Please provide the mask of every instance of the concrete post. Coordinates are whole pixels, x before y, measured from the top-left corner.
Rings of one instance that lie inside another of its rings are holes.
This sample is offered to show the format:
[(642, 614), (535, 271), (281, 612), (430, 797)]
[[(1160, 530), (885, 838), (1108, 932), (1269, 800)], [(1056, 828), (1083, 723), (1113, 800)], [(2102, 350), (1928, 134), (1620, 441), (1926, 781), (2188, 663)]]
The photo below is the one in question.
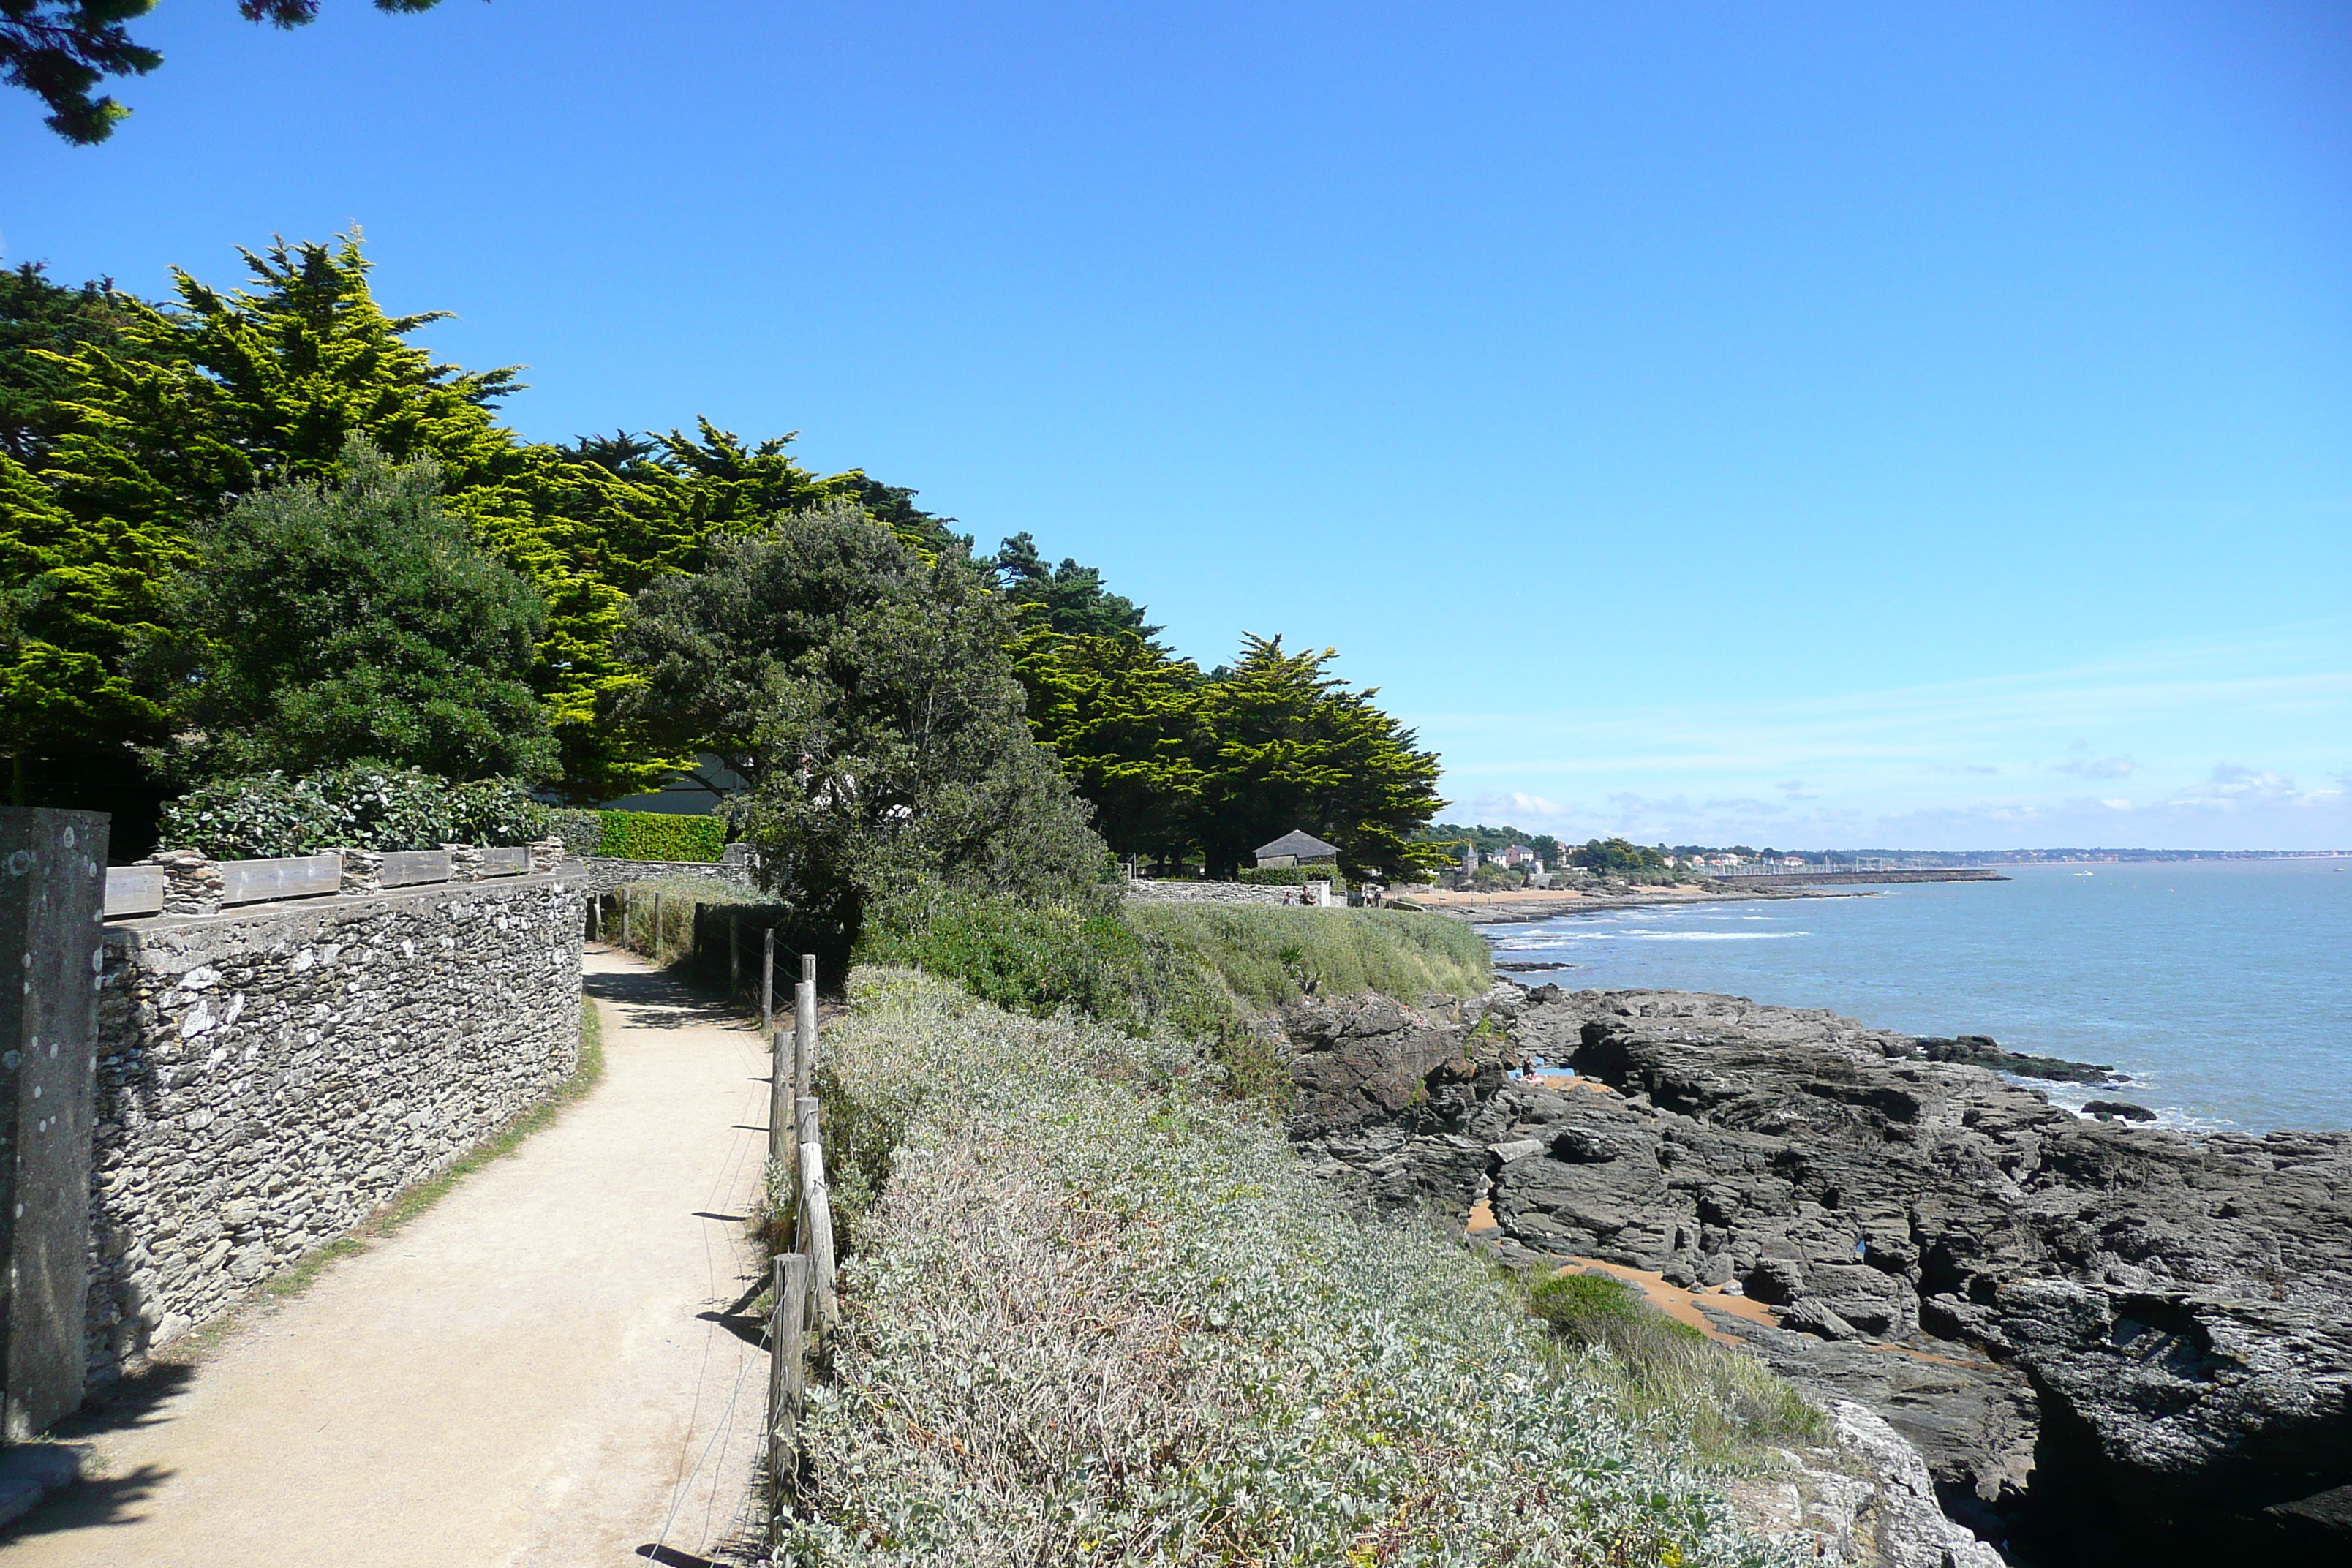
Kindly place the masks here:
[(0, 1361), (5, 1361), (5, 1412), (0, 1412), (0, 1439), (12, 1443), (28, 1440), (81, 1405), (86, 1367), (84, 1331), (97, 1033), (96, 999), (103, 957), (101, 928), (110, 817), (102, 813), (41, 808), (0, 808)]

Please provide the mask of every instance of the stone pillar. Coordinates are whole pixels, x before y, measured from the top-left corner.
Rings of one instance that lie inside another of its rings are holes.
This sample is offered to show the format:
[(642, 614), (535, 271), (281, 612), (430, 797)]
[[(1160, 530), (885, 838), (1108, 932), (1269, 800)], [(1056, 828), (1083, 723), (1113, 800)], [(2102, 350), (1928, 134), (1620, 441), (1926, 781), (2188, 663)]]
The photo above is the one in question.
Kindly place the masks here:
[(96, 1019), (109, 818), (104, 813), (40, 808), (0, 808), (0, 1365), (5, 1365), (5, 1408), (0, 1410), (0, 1439), (13, 1444), (32, 1438), (82, 1403), (87, 1361), (84, 1343), (97, 1029)]
[(382, 891), (381, 878), (383, 857), (380, 852), (351, 847), (339, 847), (321, 852), (339, 855), (341, 858), (341, 874), (339, 891), (346, 895), (368, 895)]
[(164, 915), (194, 915), (217, 913), (224, 882), (217, 864), (194, 849), (160, 850), (151, 855), (147, 863), (162, 868), (166, 879)]

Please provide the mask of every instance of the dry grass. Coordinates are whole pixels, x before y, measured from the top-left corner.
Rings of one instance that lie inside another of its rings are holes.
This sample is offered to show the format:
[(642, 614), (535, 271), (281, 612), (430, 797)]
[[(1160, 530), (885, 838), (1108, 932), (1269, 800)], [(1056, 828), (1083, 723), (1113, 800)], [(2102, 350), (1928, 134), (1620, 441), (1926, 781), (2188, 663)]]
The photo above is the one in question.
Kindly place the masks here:
[(1310, 993), (1326, 997), (1379, 993), (1414, 1005), (1429, 995), (1474, 996), (1491, 984), (1490, 950), (1475, 931), (1454, 921), (1406, 911), (1130, 901), (1124, 917), (1134, 929), (1190, 954), (1208, 969), (1240, 1004), (1261, 1008), (1293, 1002)]

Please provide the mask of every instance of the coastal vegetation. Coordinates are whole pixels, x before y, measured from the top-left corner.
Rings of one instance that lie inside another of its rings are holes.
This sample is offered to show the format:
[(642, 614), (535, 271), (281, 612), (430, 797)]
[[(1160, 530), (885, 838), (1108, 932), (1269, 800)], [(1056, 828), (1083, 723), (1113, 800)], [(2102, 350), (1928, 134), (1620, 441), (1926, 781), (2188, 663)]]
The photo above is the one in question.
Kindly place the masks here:
[(936, 977), (866, 968), (853, 980), (850, 1016), (830, 1027), (820, 1080), (843, 1233), (855, 1239), (842, 1273), (846, 1315), (823, 1396), (810, 1403), (797, 1510), (782, 1524), (784, 1558), (804, 1563), (1116, 1562), (1727, 1563), (1768, 1558), (1738, 1527), (1688, 1435), (1688, 1413), (1629, 1403), (1611, 1352), (1556, 1340), (1507, 1284), (1430, 1229), (1370, 1223), (1345, 1212), (1263, 1118), (1220, 1095), (1197, 1050), (1168, 1034), (1136, 1036), (1066, 1013), (1043, 1019), (1003, 1011)]

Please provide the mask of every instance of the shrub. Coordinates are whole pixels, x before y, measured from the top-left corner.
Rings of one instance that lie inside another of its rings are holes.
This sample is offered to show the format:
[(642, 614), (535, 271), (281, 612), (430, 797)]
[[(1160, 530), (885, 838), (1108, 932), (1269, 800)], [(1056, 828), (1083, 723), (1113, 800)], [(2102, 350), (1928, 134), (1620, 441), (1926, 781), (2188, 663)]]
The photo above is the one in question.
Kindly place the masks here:
[(707, 815), (694, 816), (649, 812), (609, 810), (600, 813), (602, 829), (594, 854), (608, 858), (660, 861), (716, 862), (724, 857), (725, 826), (719, 816)]
[(963, 983), (978, 996), (1001, 1006), (1046, 1017), (1066, 1007), (1133, 1032), (1146, 1032), (1160, 1024), (1211, 1034), (1231, 1023), (1227, 1007), (1197, 966), (1163, 939), (1143, 935), (1109, 911), (1079, 903), (1037, 904), (922, 884), (885, 900), (869, 910), (855, 952), (858, 963), (919, 969)]
[(1324, 997), (1377, 992), (1414, 1005), (1431, 994), (1466, 996), (1483, 994), (1491, 983), (1491, 952), (1474, 930), (1451, 920), (1407, 911), (1136, 901), (1125, 910), (1126, 921), (1146, 938), (1158, 938), (1201, 962), (1241, 1004), (1257, 1007), (1276, 1006), (1312, 993)]
[(603, 814), (595, 810), (577, 808), (554, 808), (548, 812), (548, 830), (550, 835), (562, 839), (568, 854), (583, 858), (598, 855), (603, 838)]
[(457, 784), (415, 770), (359, 763), (295, 778), (273, 772), (203, 785), (162, 807), (158, 841), (163, 847), (197, 849), (215, 858), (256, 858), (301, 855), (336, 847), (390, 851), (433, 848), (448, 842), (505, 847), (531, 842), (544, 835), (548, 813), (511, 780), (491, 779)]
[(1313, 1563), (1722, 1564), (1759, 1560), (1673, 1425), (1633, 1416), (1610, 1397), (1604, 1357), (1551, 1352), (1510, 1290), (1432, 1229), (1382, 1226), (1348, 1215), (1271, 1126), (1205, 1094), (1197, 1058), (1162, 1037), (1134, 1039), (1066, 1016), (1039, 1022), (993, 1009), (932, 979), (858, 971), (850, 1016), (828, 1027), (821, 1075), (828, 1129), (855, 1127), (836, 1195), (854, 1242), (841, 1274), (849, 1311), (801, 1428), (808, 1467), (778, 1558), (797, 1564), (1247, 1563), (1279, 1568)]
[(1827, 1429), (1823, 1414), (1746, 1352), (1717, 1344), (1696, 1328), (1664, 1315), (1635, 1287), (1601, 1272), (1542, 1276), (1527, 1288), (1529, 1311), (1547, 1324), (1562, 1345), (1577, 1351), (1603, 1350), (1610, 1356), (1620, 1405), (1680, 1423), (1701, 1453), (1735, 1457), (1756, 1444), (1820, 1439)]

